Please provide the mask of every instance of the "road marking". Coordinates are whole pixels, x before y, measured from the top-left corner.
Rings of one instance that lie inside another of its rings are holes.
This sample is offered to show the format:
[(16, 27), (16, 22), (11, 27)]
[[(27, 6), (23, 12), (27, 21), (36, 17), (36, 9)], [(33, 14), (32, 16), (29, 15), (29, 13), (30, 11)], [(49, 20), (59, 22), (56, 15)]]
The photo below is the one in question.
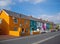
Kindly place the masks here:
[(27, 36), (23, 37), (19, 38), (21, 37), (17, 38), (16, 38), (5, 40), (0, 41), (0, 42), (4, 42), (16, 40), (23, 39), (30, 38), (42, 35), (45, 35), (43, 34), (40, 34), (38, 35)]
[[(8, 40), (4, 40), (0, 41), (1, 42), (6, 42), (16, 40), (23, 39), (30, 38), (38, 36), (41, 36), (39, 35), (34, 35), (32, 36), (23, 37), (19, 38), (21, 37), (17, 38), (10, 39)], [(40, 35), (44, 35), (46, 34), (42, 34)]]
[(15, 38), (7, 40), (4, 40), (0, 41), (0, 42), (4, 42), (16, 40), (23, 39), (30, 38), (38, 36), (41, 36), (39, 35), (33, 35), (33, 36), (21, 37), (22, 38), (18, 37), (20, 38)]
[(31, 44), (38, 44), (46, 41), (56, 37), (56, 36), (60, 35), (60, 34), (57, 34), (53, 36), (47, 38), (34, 43)]

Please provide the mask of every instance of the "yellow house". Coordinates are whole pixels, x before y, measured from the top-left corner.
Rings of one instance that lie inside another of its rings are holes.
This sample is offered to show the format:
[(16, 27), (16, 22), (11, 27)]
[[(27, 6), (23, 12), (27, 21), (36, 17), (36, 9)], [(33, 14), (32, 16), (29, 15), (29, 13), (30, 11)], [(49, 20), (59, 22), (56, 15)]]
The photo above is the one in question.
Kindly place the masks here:
[(30, 35), (30, 21), (28, 17), (29, 16), (26, 16), (22, 14), (17, 13), (7, 10), (3, 9), (1, 12), (0, 17), (0, 34), (5, 34), (15, 36), (25, 36)]

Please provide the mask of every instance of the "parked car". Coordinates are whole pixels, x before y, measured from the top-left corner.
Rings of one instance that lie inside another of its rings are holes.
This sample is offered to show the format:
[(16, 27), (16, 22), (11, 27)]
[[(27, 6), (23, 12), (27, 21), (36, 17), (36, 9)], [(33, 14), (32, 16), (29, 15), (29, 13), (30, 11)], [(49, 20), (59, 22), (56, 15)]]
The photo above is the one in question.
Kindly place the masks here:
[(60, 29), (57, 30), (60, 31)]
[(40, 30), (41, 35), (42, 34), (46, 33), (46, 31), (42, 30)]
[(56, 30), (51, 30), (51, 32), (56, 32)]
[(41, 32), (41, 34), (47, 33), (45, 32)]

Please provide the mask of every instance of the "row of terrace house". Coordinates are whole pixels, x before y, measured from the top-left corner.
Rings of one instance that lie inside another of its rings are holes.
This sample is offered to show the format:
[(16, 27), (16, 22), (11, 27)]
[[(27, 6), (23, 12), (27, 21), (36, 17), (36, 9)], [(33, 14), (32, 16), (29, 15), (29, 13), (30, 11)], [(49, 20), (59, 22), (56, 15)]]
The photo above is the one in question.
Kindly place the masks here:
[(50, 31), (54, 29), (54, 23), (52, 22), (47, 22), (46, 25), (46, 30)]
[(4, 34), (7, 35), (20, 36), (26, 36), (31, 35), (40, 34), (41, 32), (42, 31), (49, 30), (53, 29), (53, 24), (54, 23), (50, 22), (40, 19), (35, 18), (31, 16), (28, 16), (14, 12), (7, 10), (3, 9), (0, 14), (0, 35)]
[(0, 26), (1, 33), (0, 34), (6, 34), (10, 35), (19, 36), (29, 35), (30, 33), (30, 21), (28, 17), (22, 14), (17, 13), (7, 10), (3, 9), (1, 12), (0, 17), (0, 19), (2, 19), (1, 23), (2, 22), (0, 25), (1, 27)]

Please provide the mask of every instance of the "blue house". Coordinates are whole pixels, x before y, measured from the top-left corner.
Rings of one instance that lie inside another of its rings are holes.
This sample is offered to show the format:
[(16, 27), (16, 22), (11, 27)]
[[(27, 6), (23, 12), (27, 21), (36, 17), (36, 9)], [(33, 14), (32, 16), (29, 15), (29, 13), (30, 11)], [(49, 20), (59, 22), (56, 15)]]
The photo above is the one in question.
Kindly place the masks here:
[(36, 31), (37, 29), (37, 23), (36, 18), (35, 18), (31, 16), (30, 17), (30, 32), (32, 35), (32, 31)]
[(37, 27), (36, 25), (37, 25), (36, 21), (32, 20), (30, 20), (30, 31), (34, 31), (38, 28)]
[(46, 29), (49, 30), (50, 28), (50, 23), (48, 21), (46, 24)]

